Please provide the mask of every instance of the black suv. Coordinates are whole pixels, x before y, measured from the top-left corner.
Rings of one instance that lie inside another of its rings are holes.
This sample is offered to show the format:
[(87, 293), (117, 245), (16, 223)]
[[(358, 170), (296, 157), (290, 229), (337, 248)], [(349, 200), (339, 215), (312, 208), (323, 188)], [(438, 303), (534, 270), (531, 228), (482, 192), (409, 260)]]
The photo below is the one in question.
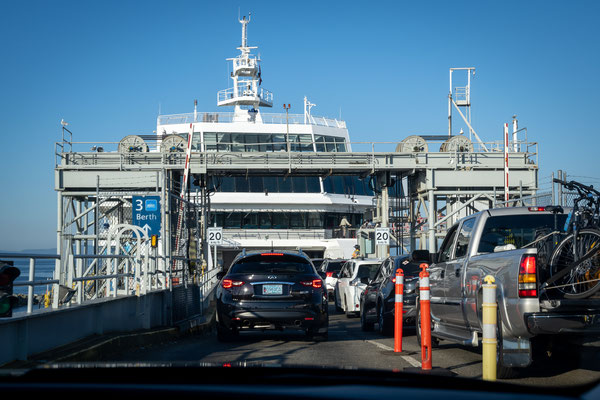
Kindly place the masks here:
[(416, 301), (420, 269), (419, 265), (423, 262), (428, 262), (428, 252), (415, 251), (412, 256), (406, 255), (392, 256), (387, 258), (381, 265), (372, 280), (368, 282), (367, 286), (361, 295), (360, 304), (361, 328), (367, 332), (374, 328), (374, 324), (378, 323), (378, 329), (381, 334), (388, 335), (393, 332), (395, 311), (395, 280), (396, 270), (401, 268), (404, 274), (403, 317), (406, 322), (412, 322), (416, 316)]
[(229, 340), (241, 330), (291, 329), (304, 330), (309, 337), (317, 336), (326, 340), (328, 333), (328, 305), (326, 288), (322, 277), (318, 274), (310, 260), (304, 253), (288, 252), (243, 252), (235, 258), (228, 271), (218, 275), (220, 282), (216, 290), (217, 313), (217, 333), (220, 340)]

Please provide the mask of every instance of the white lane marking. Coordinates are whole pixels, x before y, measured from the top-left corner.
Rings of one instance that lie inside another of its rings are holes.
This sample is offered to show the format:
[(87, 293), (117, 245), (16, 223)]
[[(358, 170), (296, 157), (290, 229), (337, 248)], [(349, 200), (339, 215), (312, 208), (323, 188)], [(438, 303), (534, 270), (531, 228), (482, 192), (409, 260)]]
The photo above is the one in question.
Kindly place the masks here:
[[(414, 367), (421, 367), (421, 363), (409, 356), (401, 355), (402, 360), (403, 359)], [(394, 349), (393, 348), (377, 342), (375, 341), (368, 340), (365, 342), (375, 345), (375, 346), (387, 351), (392, 351), (393, 353)]]
[(389, 351), (394, 351), (394, 349), (390, 347), (383, 344), (379, 343), (375, 341), (367, 340), (367, 342), (372, 344), (384, 350)]
[(401, 356), (402, 358), (414, 367), (418, 368), (421, 367), (421, 363), (420, 363), (416, 360), (409, 356)]

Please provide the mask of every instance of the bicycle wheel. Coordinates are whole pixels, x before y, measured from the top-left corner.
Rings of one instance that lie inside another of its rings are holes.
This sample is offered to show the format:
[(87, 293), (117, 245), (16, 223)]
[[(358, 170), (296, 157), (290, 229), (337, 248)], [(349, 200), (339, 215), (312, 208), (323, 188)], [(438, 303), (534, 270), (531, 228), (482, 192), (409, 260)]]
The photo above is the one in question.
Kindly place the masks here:
[[(565, 298), (585, 298), (590, 296), (600, 289), (600, 251), (596, 251), (600, 248), (600, 231), (592, 229), (582, 229), (577, 236), (577, 260), (574, 256), (574, 245), (573, 234), (571, 234), (561, 241), (552, 254), (549, 269), (551, 276), (566, 272), (567, 273), (559, 279), (551, 286), (562, 292)], [(580, 263), (573, 268), (573, 264)], [(566, 268), (571, 270), (562, 272)], [(579, 262), (582, 259), (586, 260)]]

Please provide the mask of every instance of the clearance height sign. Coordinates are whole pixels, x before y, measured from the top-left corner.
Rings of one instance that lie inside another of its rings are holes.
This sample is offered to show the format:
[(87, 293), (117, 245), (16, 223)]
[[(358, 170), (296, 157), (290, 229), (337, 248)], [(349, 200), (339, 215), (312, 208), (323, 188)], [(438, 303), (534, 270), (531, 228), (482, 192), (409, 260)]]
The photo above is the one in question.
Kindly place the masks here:
[(139, 226), (146, 231), (148, 236), (157, 235), (160, 237), (161, 220), (160, 201), (160, 196), (132, 196), (132, 206), (133, 210), (132, 215), (133, 225)]

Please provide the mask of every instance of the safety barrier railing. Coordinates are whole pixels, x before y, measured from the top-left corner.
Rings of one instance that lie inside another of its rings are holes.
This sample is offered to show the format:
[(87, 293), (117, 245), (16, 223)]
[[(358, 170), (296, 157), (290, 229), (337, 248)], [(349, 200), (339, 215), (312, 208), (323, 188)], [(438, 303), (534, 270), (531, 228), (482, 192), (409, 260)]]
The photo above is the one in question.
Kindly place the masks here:
[[(14, 287), (27, 287), (27, 313), (32, 313), (35, 298), (34, 297), (35, 288), (41, 286), (47, 286), (57, 284), (60, 282), (56, 279), (36, 280), (36, 265), (39, 260), (56, 260), (60, 259), (60, 255), (46, 254), (14, 253), (0, 253), (0, 259), (13, 261), (14, 260), (29, 260), (29, 268), (27, 280), (16, 280), (13, 284)], [(25, 275), (21, 273), (21, 277), (25, 277)]]
[[(203, 267), (202, 259), (196, 258), (153, 256), (148, 256), (139, 264), (147, 266), (141, 269), (131, 268), (101, 268), (102, 265), (131, 266), (135, 265), (135, 257), (121, 254), (107, 255), (82, 254), (78, 255), (71, 254), (66, 257), (66, 269), (59, 272), (60, 277), (56, 278), (56, 267), (53, 267), (53, 279), (37, 280), (36, 269), (36, 263), (40, 260), (56, 260), (58, 263), (62, 256), (52, 254), (0, 253), (0, 260), (29, 260), (29, 271), (27, 280), (17, 280), (13, 283), (14, 287), (27, 287), (27, 314), (32, 314), (35, 297), (35, 288), (41, 286), (52, 287), (52, 291), (46, 290), (44, 306), (55, 308), (69, 304), (83, 304), (87, 301), (107, 297), (116, 297), (122, 295), (142, 295), (151, 290), (159, 290), (170, 289), (174, 286), (193, 284), (201, 286), (202, 293), (208, 293), (215, 284), (215, 277), (220, 268), (214, 268), (207, 270)], [(184, 267), (180, 269), (168, 269), (172, 259), (177, 259), (184, 262)], [(102, 273), (89, 273), (94, 265), (106, 272)], [(191, 261), (198, 267), (190, 275), (188, 266)], [(92, 296), (89, 289), (95, 285)], [(117, 280), (121, 280), (120, 285), (116, 285)], [(168, 268), (157, 268), (161, 265)]]
[[(261, 113), (260, 118), (261, 122), (267, 124), (274, 124), (313, 125), (340, 128), (345, 129), (346, 125), (345, 121), (341, 120), (310, 115), (307, 119), (304, 114), (294, 114), (274, 113)], [(187, 113), (167, 115), (162, 115), (158, 117), (158, 125), (186, 124), (199, 122), (222, 123), (231, 123), (236, 121), (232, 112), (195, 112)], [(222, 90), (223, 93), (218, 97), (220, 101), (230, 99), (233, 94), (233, 88)], [(272, 101), (272, 95), (269, 91), (270, 96), (264, 95), (265, 100)]]
[[(128, 159), (135, 162), (145, 159), (161, 158), (166, 162), (174, 158), (185, 158), (185, 152), (168, 152), (160, 153), (160, 142), (163, 136), (145, 135), (144, 139), (148, 146), (149, 152), (118, 153), (119, 142), (98, 141), (92, 142), (70, 142), (67, 151), (66, 147), (63, 153), (58, 154), (57, 164), (67, 156), (70, 164), (76, 164), (77, 157), (89, 159), (98, 158), (121, 157), (125, 163)], [(361, 153), (359, 154), (397, 153), (396, 148), (400, 142), (368, 142), (364, 141), (348, 142), (299, 141), (289, 140), (291, 153), (314, 153), (334, 155), (338, 153), (344, 154)], [(286, 152), (288, 142), (284, 132), (282, 141), (272, 142), (259, 141), (247, 143), (228, 142), (204, 144), (216, 147), (203, 152), (199, 141), (192, 143), (192, 150), (194, 154), (200, 153), (213, 154), (218, 153), (222, 155), (228, 153), (236, 154), (243, 153), (277, 153)], [(442, 151), (431, 145), (427, 152), (417, 153), (401, 153), (416, 156), (420, 155), (449, 154), (455, 157), (466, 157), (472, 154), (482, 154), (486, 152), (475, 147), (473, 152), (454, 152)], [(522, 153), (511, 152), (510, 154), (522, 154), (526, 164), (537, 164), (537, 160), (530, 159), (537, 155), (537, 143), (522, 143), (528, 150)], [(501, 154), (500, 148), (496, 152), (494, 147), (489, 147), (492, 151), (486, 153)], [(312, 149), (330, 149), (330, 151), (316, 151)], [(296, 134), (290, 134), (290, 139), (296, 138)], [(61, 142), (55, 143), (60, 149)], [(342, 152), (340, 148), (347, 150)]]
[(514, 207), (537, 206), (543, 206), (552, 205), (552, 193), (548, 192), (537, 193), (536, 195), (527, 196), (523, 196), (522, 191), (523, 190), (519, 190), (519, 195), (511, 195), (514, 197), (506, 201), (500, 201), (496, 199), (493, 207)]
[(236, 95), (236, 91), (234, 87), (228, 88), (217, 92), (217, 101), (220, 102), (236, 99), (240, 97), (257, 97), (267, 102), (272, 103), (273, 99), (273, 94), (269, 91), (263, 88), (259, 88), (255, 91), (250, 84), (248, 84), (244, 81), (242, 82), (238, 82), (237, 91), (237, 97)]

